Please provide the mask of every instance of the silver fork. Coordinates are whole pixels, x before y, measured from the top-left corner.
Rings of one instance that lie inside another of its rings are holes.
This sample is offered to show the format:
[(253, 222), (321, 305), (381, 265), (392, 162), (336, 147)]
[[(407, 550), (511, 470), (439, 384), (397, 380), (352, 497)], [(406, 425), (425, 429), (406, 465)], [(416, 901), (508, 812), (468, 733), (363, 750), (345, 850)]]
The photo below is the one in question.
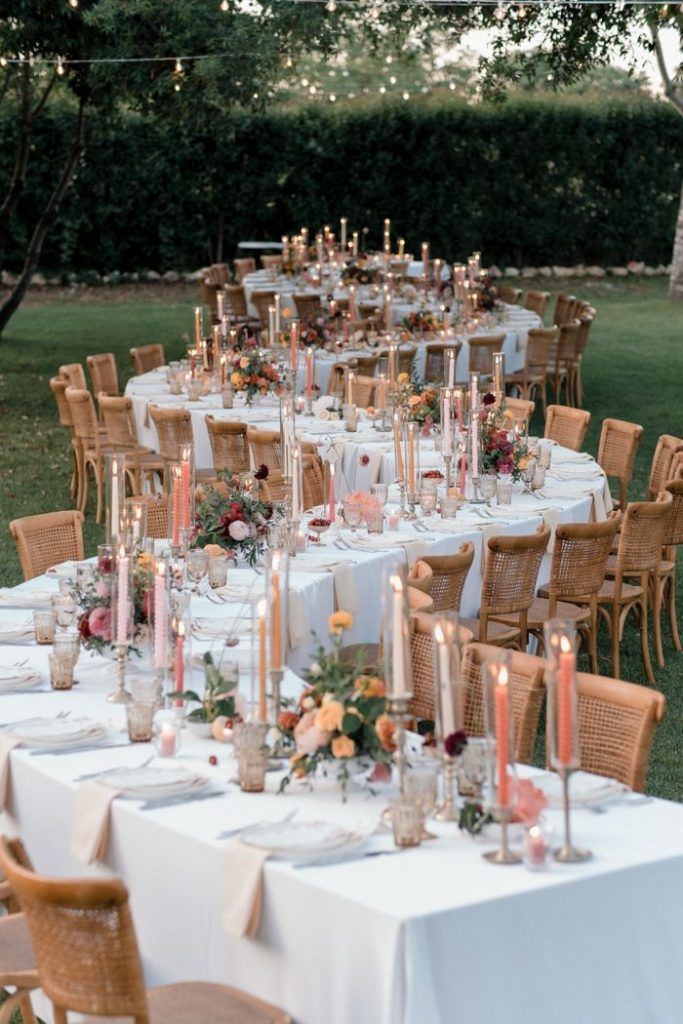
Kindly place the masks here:
[[(75, 777), (74, 781), (77, 782), (93, 779), (105, 774), (111, 769), (98, 770), (100, 771), (80, 775)], [(134, 770), (138, 770), (147, 767), (154, 759), (155, 755), (152, 755)]]
[[(24, 724), (35, 721), (35, 716), (0, 724), (0, 728), (8, 728)], [(54, 717), (57, 719), (62, 719), (67, 717), (72, 713), (69, 711), (61, 711)]]
[(279, 825), (284, 824), (294, 819), (299, 811), (299, 807), (291, 811), (281, 819), (275, 821), (265, 820), (254, 822), (234, 829), (224, 830), (215, 837), (220, 840), (232, 838), (249, 829), (262, 825)]

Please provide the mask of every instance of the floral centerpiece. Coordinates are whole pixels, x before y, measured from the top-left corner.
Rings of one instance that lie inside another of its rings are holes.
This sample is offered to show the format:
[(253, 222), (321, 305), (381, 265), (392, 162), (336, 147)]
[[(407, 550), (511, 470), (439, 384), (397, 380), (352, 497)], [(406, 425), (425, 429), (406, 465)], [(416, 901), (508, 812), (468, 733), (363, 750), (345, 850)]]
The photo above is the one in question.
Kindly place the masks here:
[(342, 283), (346, 285), (352, 284), (365, 285), (378, 283), (382, 278), (382, 273), (380, 268), (371, 266), (366, 255), (362, 255), (347, 265), (342, 272)]
[(296, 748), (290, 759), (290, 771), (281, 784), (281, 790), (292, 780), (310, 777), (323, 765), (335, 769), (344, 794), (350, 767), (354, 764), (359, 767), (390, 763), (395, 749), (394, 733), (395, 723), (388, 713), (388, 703), (384, 681), (355, 670), (338, 657), (344, 632), (352, 628), (353, 618), (349, 612), (339, 611), (329, 617), (329, 627), (333, 640), (333, 650), (328, 654), (319, 646), (316, 658), (306, 673), (307, 685), (294, 706), (281, 711), (278, 723), (279, 732)]
[(268, 351), (258, 347), (254, 338), (248, 338), (241, 349), (235, 350), (231, 358), (231, 366), (230, 381), (235, 391), (243, 392), (249, 405), (256, 395), (265, 395), (272, 391), (278, 394), (283, 390), (283, 382), (277, 369), (269, 358)]
[(487, 394), (483, 397), (480, 415), (482, 425), (481, 434), (481, 468), (484, 473), (510, 474), (516, 480), (520, 478), (521, 472), (525, 467), (530, 456), (528, 448), (520, 438), (509, 433), (509, 421), (505, 411), (505, 400), (498, 404), (493, 394)]
[(434, 333), (440, 329), (435, 314), (429, 309), (423, 308), (408, 314), (403, 318), (401, 322), (404, 328), (412, 334), (417, 333)]
[(488, 311), (493, 310), (499, 301), (497, 291), (490, 276), (484, 275), (471, 287), (470, 291), (477, 295), (477, 302), (478, 308)]
[(211, 652), (204, 652), (203, 663), (205, 678), (205, 689), (202, 698), (193, 690), (176, 691), (170, 694), (170, 698), (194, 702), (199, 705), (189, 713), (188, 720), (194, 722), (203, 722), (209, 724), (219, 721), (220, 727), (224, 730), (228, 724), (232, 725), (237, 717), (236, 698), (237, 677), (227, 678), (221, 671), (220, 665), (215, 665)]
[(409, 420), (418, 423), (423, 429), (423, 433), (428, 434), (433, 426), (440, 422), (440, 401), (438, 389), (411, 381), (409, 376), (406, 372), (398, 374), (397, 385), (399, 403), (407, 408)]
[(342, 417), (342, 411), (339, 407), (339, 400), (333, 395), (320, 395), (312, 404), (312, 410), (314, 415), (319, 419), (326, 421), (340, 420)]
[[(191, 543), (193, 547), (205, 547), (210, 544), (218, 545), (234, 557), (240, 556), (252, 566), (257, 562), (263, 551), (268, 524), (284, 517), (284, 506), (259, 499), (258, 490), (254, 490), (251, 474), (239, 476), (227, 472), (219, 474), (219, 483), (214, 486), (209, 485), (197, 488), (196, 495), (195, 523)], [(253, 476), (257, 481), (268, 478), (268, 468), (262, 465)]]
[[(86, 650), (104, 653), (114, 649), (111, 608), (115, 563), (111, 557), (102, 557), (99, 561), (89, 581), (83, 589), (78, 592), (79, 615), (78, 628), (82, 645)], [(135, 628), (133, 650), (139, 653), (139, 648), (149, 634), (149, 621), (153, 568), (153, 557), (145, 551), (136, 556), (133, 568), (133, 615)]]

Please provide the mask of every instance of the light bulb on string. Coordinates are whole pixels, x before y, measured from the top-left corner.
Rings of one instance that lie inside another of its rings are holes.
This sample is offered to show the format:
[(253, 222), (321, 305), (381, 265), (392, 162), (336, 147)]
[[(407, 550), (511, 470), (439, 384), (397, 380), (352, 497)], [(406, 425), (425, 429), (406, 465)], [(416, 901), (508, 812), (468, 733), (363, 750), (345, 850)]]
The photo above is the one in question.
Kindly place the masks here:
[(396, 76), (394, 76), (392, 75), (389, 80), (390, 82), (390, 84), (395, 85), (397, 81)]
[(504, 20), (506, 11), (501, 7), (497, 7), (494, 11), (494, 18), (498, 21)]
[(77, 9), (79, 6), (79, 0), (68, 0), (69, 6), (73, 9)]
[(180, 58), (176, 58), (174, 71), (176, 75), (183, 75), (183, 69), (182, 62)]
[(385, 86), (383, 84), (379, 89), (380, 94), (384, 95), (386, 92), (387, 91)]
[(405, 91), (404, 91), (402, 95), (402, 97), (404, 101), (408, 101), (410, 97), (410, 96), (409, 92)]
[(3, 56), (1, 57), (0, 58), (0, 66), (2, 67), (6, 67), (8, 62), (7, 63), (7, 59)]
[(334, 103), (336, 100), (336, 96), (333, 92), (329, 97), (330, 102)]
[(307, 88), (309, 85), (309, 81), (307, 78), (303, 78), (301, 82), (302, 87)]
[(63, 60), (61, 57), (58, 57), (56, 67), (56, 71), (57, 75), (62, 76), (65, 74), (65, 68)]
[(220, 10), (225, 13), (229, 12), (229, 0), (221, 0), (220, 6)]
[(335, 13), (337, 5), (336, 4), (336, 0), (328, 0), (326, 6), (326, 10), (330, 13)]

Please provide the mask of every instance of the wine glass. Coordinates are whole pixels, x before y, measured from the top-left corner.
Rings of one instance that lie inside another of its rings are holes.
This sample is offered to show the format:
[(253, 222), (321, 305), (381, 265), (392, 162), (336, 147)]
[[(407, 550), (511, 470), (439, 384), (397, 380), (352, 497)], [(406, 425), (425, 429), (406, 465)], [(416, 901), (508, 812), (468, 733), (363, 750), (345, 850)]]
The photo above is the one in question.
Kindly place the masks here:
[(208, 556), (205, 550), (201, 548), (195, 548), (188, 551), (186, 558), (187, 575), (194, 585), (192, 589), (198, 593), (200, 583), (208, 569)]
[(521, 477), (525, 485), (522, 493), (526, 493), (533, 494), (531, 486), (535, 476), (537, 465), (537, 460), (533, 458), (529, 458), (525, 466), (521, 471)]
[(346, 524), (350, 529), (352, 534), (355, 534), (358, 527), (361, 523), (362, 519), (362, 511), (360, 502), (353, 500), (344, 499), (343, 504), (343, 510), (344, 520)]
[(497, 483), (495, 477), (490, 474), (483, 474), (479, 480), (479, 490), (482, 498), (487, 506), (490, 506), (492, 499), (496, 493)]

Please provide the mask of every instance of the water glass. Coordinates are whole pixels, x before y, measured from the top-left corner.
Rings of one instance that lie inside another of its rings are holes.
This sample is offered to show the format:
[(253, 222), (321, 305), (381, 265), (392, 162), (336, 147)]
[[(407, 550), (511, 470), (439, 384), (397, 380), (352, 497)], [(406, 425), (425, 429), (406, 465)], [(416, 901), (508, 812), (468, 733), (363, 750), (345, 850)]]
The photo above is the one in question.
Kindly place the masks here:
[(453, 495), (449, 495), (441, 498), (441, 514), (442, 518), (455, 518), (458, 510), (462, 505), (463, 501), (461, 497)]
[(266, 540), (268, 548), (272, 550), (283, 549), (287, 541), (287, 524), (283, 522), (281, 523), (270, 523), (267, 528), (266, 533)]
[(174, 379), (170, 381), (169, 386), (170, 394), (176, 396), (182, 394), (182, 387), (181, 383), (178, 379)]
[(76, 564), (76, 577), (78, 590), (82, 593), (88, 590), (93, 580), (94, 576), (95, 566), (89, 562), (83, 561)]
[(499, 505), (506, 505), (511, 504), (512, 498), (513, 483), (510, 477), (501, 478), (498, 479), (497, 488), (497, 499)]
[(67, 630), (55, 634), (53, 642), (53, 651), (55, 655), (71, 660), (72, 666), (76, 666), (80, 653), (80, 635), (74, 630)]
[(57, 690), (67, 690), (72, 688), (74, 684), (74, 664), (72, 659), (56, 653), (52, 653), (48, 657), (50, 673), (50, 680), (52, 689)]
[(398, 531), (400, 523), (400, 513), (397, 511), (393, 511), (388, 513), (386, 518), (387, 522), (387, 530), (393, 532)]
[(234, 406), (234, 391), (232, 387), (224, 387), (221, 392), (222, 396), (222, 405), (223, 409), (232, 409)]
[(381, 506), (386, 505), (388, 494), (388, 485), (385, 483), (376, 483), (371, 485), (370, 491), (373, 496), (377, 499)]
[(382, 507), (378, 508), (368, 508), (366, 511), (366, 521), (368, 534), (383, 534), (384, 518), (384, 511)]
[(423, 516), (429, 516), (435, 511), (437, 500), (437, 495), (436, 490), (433, 488), (422, 489), (418, 494), (418, 501), (420, 505)]
[(153, 721), (157, 706), (156, 700), (146, 701), (134, 699), (125, 705), (126, 709), (128, 735), (131, 742), (148, 742), (152, 740), (153, 726)]
[(343, 409), (343, 413), (346, 431), (351, 432), (357, 431), (358, 423), (358, 410), (356, 405), (352, 404), (344, 404)]
[(422, 809), (421, 802), (412, 797), (403, 796), (389, 804), (395, 843), (399, 848), (408, 848), (420, 845), (424, 828), (424, 814)]
[(61, 593), (52, 596), (51, 601), (52, 605), (52, 609), (56, 619), (56, 625), (62, 628), (68, 628), (74, 625), (77, 612), (76, 604), (71, 594), (65, 594)]
[(228, 557), (226, 552), (221, 554), (209, 557), (208, 562), (208, 574), (209, 584), (212, 589), (220, 588), (225, 586), (227, 582), (228, 572)]
[(533, 483), (537, 467), (537, 459), (529, 457), (525, 466), (521, 471), (521, 475), (525, 485), (523, 493), (531, 493), (532, 489), (531, 485)]
[(356, 500), (345, 498), (343, 501), (343, 510), (344, 520), (346, 524), (351, 530), (353, 534), (362, 521), (362, 508), (360, 502)]
[(187, 551), (186, 562), (187, 574), (191, 581), (197, 586), (207, 572), (209, 559), (206, 551), (202, 548), (194, 548)]
[(546, 472), (544, 468), (537, 464), (532, 483), (532, 490), (539, 490), (545, 485), (545, 476)]
[(551, 459), (551, 446), (548, 444), (541, 441), (538, 446), (538, 463), (539, 467), (545, 470), (550, 469)]
[(101, 573), (108, 574), (112, 572), (114, 564), (114, 555), (113, 546), (109, 544), (99, 544), (97, 547), (97, 568)]
[(191, 379), (187, 381), (187, 389), (188, 399), (193, 402), (198, 401), (203, 391), (203, 384), (201, 380), (195, 379)]
[(489, 474), (485, 474), (480, 477), (479, 484), (479, 492), (486, 505), (490, 505), (493, 498), (496, 494), (497, 486), (497, 482), (495, 477)]
[(268, 728), (267, 724), (252, 722), (242, 722), (234, 726), (234, 742), (236, 751), (238, 767), (238, 778), (241, 789), (246, 792), (262, 792), (265, 788), (265, 778), (268, 762), (268, 748), (265, 743)]
[(48, 610), (37, 610), (33, 612), (33, 618), (36, 642), (41, 645), (46, 644), (52, 644), (55, 635), (56, 623), (56, 618), (52, 609)]
[[(404, 795), (414, 800), (420, 805), (424, 819), (430, 817), (434, 812), (437, 800), (437, 788), (438, 768), (437, 764), (425, 764), (423, 765), (413, 765), (404, 777)], [(422, 839), (432, 838), (433, 834), (428, 831), (423, 827)]]

